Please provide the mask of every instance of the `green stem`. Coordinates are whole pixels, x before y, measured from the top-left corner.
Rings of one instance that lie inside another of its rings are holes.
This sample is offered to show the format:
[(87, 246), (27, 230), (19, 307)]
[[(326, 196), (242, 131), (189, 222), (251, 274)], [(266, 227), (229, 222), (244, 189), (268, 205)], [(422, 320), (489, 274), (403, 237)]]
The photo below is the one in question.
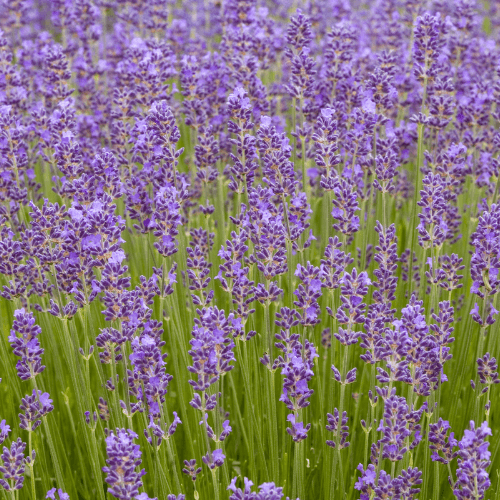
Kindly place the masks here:
[(31, 425), (28, 430), (29, 450), (30, 465), (29, 463), (30, 471), (31, 485), (32, 493), (32, 499), (35, 500), (36, 498), (36, 489), (35, 485), (34, 468), (34, 460), (32, 460), (32, 434)]

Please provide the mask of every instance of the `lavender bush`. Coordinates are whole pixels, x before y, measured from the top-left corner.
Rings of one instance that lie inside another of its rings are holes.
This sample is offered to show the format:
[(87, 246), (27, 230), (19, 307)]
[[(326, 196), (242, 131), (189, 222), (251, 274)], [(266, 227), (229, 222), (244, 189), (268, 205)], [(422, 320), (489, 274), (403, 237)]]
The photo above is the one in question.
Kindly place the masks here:
[(0, 0), (0, 448), (0, 497), (5, 500), (43, 499), (200, 500), (412, 500), (479, 500), (500, 497), (499, 309), (500, 272), (500, 9), (497, 2), (473, 0), (317, 0), (313, 1), (227, 0)]

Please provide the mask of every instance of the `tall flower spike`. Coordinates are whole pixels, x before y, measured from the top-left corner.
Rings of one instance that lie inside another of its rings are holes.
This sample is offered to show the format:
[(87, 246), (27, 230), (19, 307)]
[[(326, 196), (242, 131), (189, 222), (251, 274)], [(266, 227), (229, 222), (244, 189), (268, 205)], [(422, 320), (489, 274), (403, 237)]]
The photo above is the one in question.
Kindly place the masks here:
[[(349, 428), (347, 424), (348, 421), (347, 412), (343, 410), (341, 421), (339, 417), (339, 411), (335, 407), (333, 415), (328, 412), (327, 417), (328, 425), (326, 425), (326, 429), (331, 432), (335, 432), (335, 435), (339, 437), (339, 449), (347, 448), (350, 444), (347, 440), (349, 433)], [(327, 440), (326, 443), (329, 447), (336, 448), (336, 443), (332, 440)]]
[(333, 228), (346, 236), (350, 236), (359, 230), (360, 224), (359, 217), (355, 214), (360, 208), (358, 202), (357, 189), (348, 179), (334, 178), (332, 182), (331, 190), (333, 190), (334, 196), (332, 202), (334, 207), (331, 213), (332, 217), (339, 222), (333, 223)]
[(431, 457), (432, 461), (437, 461), (446, 465), (452, 460), (458, 456), (458, 451), (454, 451), (454, 449), (458, 443), (454, 436), (454, 432), (447, 432), (452, 429), (448, 421), (439, 418), (438, 422), (429, 425), (429, 447), (433, 452)]
[(0, 471), (3, 475), (3, 479), (0, 479), (0, 484), (6, 491), (19, 490), (23, 487), (25, 466), (25, 461), (24, 452), (26, 445), (19, 437), (16, 441), (12, 441), (10, 449), (4, 446), (1, 458), (4, 466), (0, 466)]
[(316, 124), (315, 131), (311, 137), (315, 143), (316, 152), (315, 159), (316, 164), (326, 173), (326, 178), (322, 180), (322, 187), (329, 185), (327, 181), (329, 177), (337, 175), (337, 169), (341, 159), (339, 154), (336, 154), (338, 150), (338, 143), (339, 133), (337, 129), (338, 125), (337, 121), (334, 116), (334, 110), (330, 108), (323, 108)]
[(31, 431), (36, 429), (41, 423), (41, 419), (53, 411), (54, 407), (48, 393), (42, 393), (42, 391), (33, 389), (32, 394), (24, 397), (21, 401), (20, 409), (23, 413), (19, 413), (20, 423), (20, 428)]
[(363, 323), (365, 319), (364, 312), (366, 306), (363, 302), (363, 298), (368, 292), (368, 286), (372, 283), (366, 272), (358, 273), (355, 267), (351, 273), (345, 272), (341, 280), (341, 303), (335, 315), (340, 325), (347, 325), (347, 330), (339, 326), (339, 332), (334, 334), (335, 338), (344, 345), (349, 345), (357, 342), (360, 333), (353, 331), (355, 324)]
[(484, 498), (484, 494), (491, 484), (488, 474), (486, 470), (491, 463), (490, 460), (491, 454), (488, 450), (489, 443), (485, 439), (493, 434), (488, 426), (487, 422), (483, 422), (480, 427), (476, 428), (475, 423), (470, 421), (470, 430), (464, 430), (464, 436), (458, 444), (459, 448), (459, 455), (457, 471), (457, 479), (454, 489), (454, 494), (458, 500), (465, 500), (471, 498)]
[(319, 278), (320, 269), (312, 265), (308, 262), (306, 268), (297, 263), (297, 267), (295, 274), (302, 282), (294, 292), (296, 299), (294, 302), (296, 309), (303, 310), (300, 321), (303, 326), (314, 326), (320, 322), (320, 307), (317, 301), (321, 295), (321, 281)]
[(232, 119), (228, 123), (228, 132), (237, 136), (229, 140), (237, 147), (237, 154), (230, 153), (233, 164), (230, 168), (232, 176), (229, 185), (230, 189), (237, 193), (243, 193), (252, 186), (256, 171), (258, 167), (256, 160), (257, 156), (256, 149), (256, 138), (249, 133), (252, 129), (254, 124), (251, 121), (251, 108), (250, 101), (245, 90), (241, 87), (237, 87), (229, 97), (227, 105)]
[(19, 377), (23, 380), (27, 380), (33, 378), (38, 374), (44, 371), (45, 367), (41, 363), (41, 357), (44, 351), (40, 346), (38, 335), (42, 332), (41, 327), (35, 324), (35, 319), (32, 313), (26, 313), (24, 308), (14, 312), (15, 319), (13, 325), (9, 338), (10, 343), (15, 355), (21, 357), (16, 366)]
[(101, 469), (107, 474), (105, 481), (110, 485), (108, 492), (121, 500), (131, 500), (139, 494), (139, 489), (143, 484), (140, 478), (147, 473), (144, 469), (138, 472), (136, 468), (140, 466), (142, 462), (141, 457), (142, 454), (138, 445), (133, 442), (139, 437), (132, 430), (116, 429), (116, 433), (111, 431), (106, 438), (107, 459), (106, 461), (107, 465)]

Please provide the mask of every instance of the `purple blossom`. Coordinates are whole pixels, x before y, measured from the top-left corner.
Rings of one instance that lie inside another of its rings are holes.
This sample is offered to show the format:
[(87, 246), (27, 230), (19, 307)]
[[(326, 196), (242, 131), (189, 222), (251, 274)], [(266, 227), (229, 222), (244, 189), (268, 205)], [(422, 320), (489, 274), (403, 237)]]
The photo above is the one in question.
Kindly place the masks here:
[(131, 500), (139, 494), (139, 489), (142, 485), (141, 477), (147, 473), (143, 468), (139, 473), (136, 469), (142, 464), (140, 446), (134, 443), (134, 439), (139, 438), (132, 430), (116, 429), (116, 433), (111, 431), (106, 438), (107, 465), (101, 469), (107, 474), (105, 481), (109, 484), (108, 492), (118, 499), (125, 500)]
[(483, 422), (480, 427), (476, 428), (474, 422), (470, 421), (470, 430), (464, 430), (464, 436), (458, 444), (459, 448), (459, 455), (457, 471), (457, 480), (455, 484), (454, 491), (455, 496), (459, 499), (471, 498), (483, 498), (486, 490), (490, 487), (491, 483), (488, 473), (486, 471), (490, 464), (490, 458), (491, 454), (488, 450), (489, 444), (485, 439), (493, 434), (488, 426), (487, 422)]
[(0, 485), (7, 491), (19, 490), (23, 487), (25, 466), (25, 461), (24, 452), (26, 445), (19, 437), (16, 441), (12, 441), (10, 449), (4, 446), (1, 458), (4, 466), (0, 466), (0, 471), (3, 475), (3, 479), (0, 479)]
[[(52, 488), (52, 489), (48, 491), (45, 498), (47, 499), (56, 500), (70, 500), (70, 496), (61, 489)], [(56, 497), (56, 493), (57, 491), (57, 495)]]

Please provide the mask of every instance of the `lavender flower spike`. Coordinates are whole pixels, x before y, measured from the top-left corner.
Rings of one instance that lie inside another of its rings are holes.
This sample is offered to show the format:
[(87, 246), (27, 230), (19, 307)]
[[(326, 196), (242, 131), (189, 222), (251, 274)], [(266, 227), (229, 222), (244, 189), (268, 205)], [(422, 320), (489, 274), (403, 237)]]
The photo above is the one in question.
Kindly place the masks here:
[[(46, 499), (57, 500), (70, 500), (70, 498), (68, 494), (64, 492), (60, 489), (53, 488), (47, 492)], [(56, 492), (57, 490), (57, 495), (56, 497)]]
[(140, 478), (146, 474), (144, 469), (138, 472), (135, 470), (142, 464), (140, 446), (134, 443), (134, 439), (138, 438), (137, 434), (130, 430), (120, 429), (116, 429), (116, 435), (112, 430), (106, 439), (107, 454), (108, 458), (106, 461), (107, 465), (101, 469), (107, 474), (106, 482), (110, 485), (108, 493), (121, 500), (131, 500), (137, 496), (140, 488), (143, 484)]
[(483, 499), (485, 491), (490, 487), (491, 483), (489, 476), (486, 470), (491, 463), (490, 458), (491, 454), (488, 450), (489, 443), (486, 440), (487, 436), (492, 436), (491, 430), (488, 426), (487, 422), (483, 422), (480, 427), (476, 428), (474, 422), (470, 420), (470, 430), (465, 430), (463, 439), (458, 443), (459, 447), (459, 455), (457, 473), (457, 480), (454, 490), (454, 494), (458, 500), (474, 499)]
[(3, 473), (4, 478), (0, 480), (0, 485), (7, 491), (18, 490), (23, 487), (25, 466), (25, 462), (24, 451), (26, 447), (26, 443), (22, 442), (19, 437), (17, 441), (13, 441), (10, 448), (4, 447), (3, 449), (3, 453), (0, 458), (3, 460), (3, 466), (0, 466), (0, 473)]

